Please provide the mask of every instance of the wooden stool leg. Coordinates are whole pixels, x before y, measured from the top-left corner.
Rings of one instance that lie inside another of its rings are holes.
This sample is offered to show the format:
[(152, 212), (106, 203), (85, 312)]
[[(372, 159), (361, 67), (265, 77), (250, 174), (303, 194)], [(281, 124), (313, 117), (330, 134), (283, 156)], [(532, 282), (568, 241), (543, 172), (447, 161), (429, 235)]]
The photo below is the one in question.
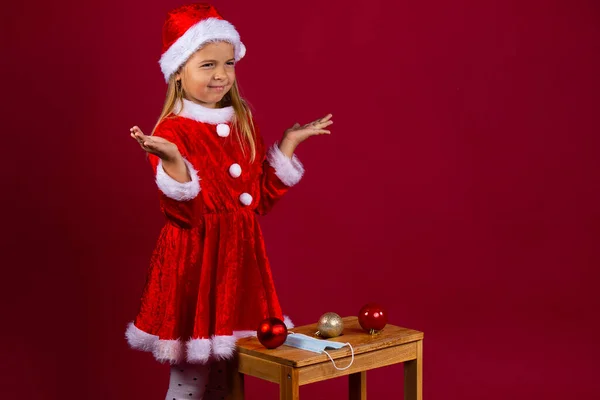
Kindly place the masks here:
[(417, 358), (413, 360), (404, 362), (404, 396), (405, 400), (422, 400), (422, 379), (423, 357), (423, 340), (416, 341), (417, 349)]
[(298, 370), (291, 367), (285, 366), (281, 366), (280, 385), (280, 400), (299, 400), (299, 383), (298, 374)]
[(366, 381), (366, 370), (361, 372), (355, 373), (349, 375), (349, 400), (366, 400), (367, 396)]
[(244, 375), (238, 371), (238, 360), (236, 356), (236, 359), (231, 362), (227, 364), (228, 369), (230, 386), (230, 390), (227, 396), (227, 400), (244, 400)]

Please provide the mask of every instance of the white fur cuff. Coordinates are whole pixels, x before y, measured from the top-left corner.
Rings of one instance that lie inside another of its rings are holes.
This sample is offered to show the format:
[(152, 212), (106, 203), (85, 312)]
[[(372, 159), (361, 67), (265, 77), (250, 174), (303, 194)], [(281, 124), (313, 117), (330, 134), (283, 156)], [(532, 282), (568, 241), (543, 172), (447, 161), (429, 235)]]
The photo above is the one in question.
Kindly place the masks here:
[(275, 173), (286, 186), (293, 186), (299, 182), (304, 173), (304, 167), (295, 154), (291, 159), (282, 153), (278, 146), (277, 142), (268, 150), (267, 159), (270, 165), (275, 169)]
[(168, 175), (164, 170), (162, 164), (162, 160), (159, 160), (156, 175), (156, 182), (159, 189), (168, 197), (180, 201), (186, 201), (195, 198), (200, 192), (199, 178), (197, 172), (193, 167), (191, 163), (184, 158), (184, 161), (187, 167), (189, 173), (192, 180), (189, 182), (182, 183), (175, 180)]

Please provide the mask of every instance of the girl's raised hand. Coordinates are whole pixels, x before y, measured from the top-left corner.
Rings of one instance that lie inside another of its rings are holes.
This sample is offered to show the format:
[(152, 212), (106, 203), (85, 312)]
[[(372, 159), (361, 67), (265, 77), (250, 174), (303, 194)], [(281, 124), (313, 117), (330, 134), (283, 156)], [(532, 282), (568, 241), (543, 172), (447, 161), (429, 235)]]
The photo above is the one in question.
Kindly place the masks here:
[(283, 139), (285, 141), (290, 141), (295, 147), (310, 137), (315, 135), (330, 134), (331, 132), (325, 128), (332, 124), (332, 114), (328, 114), (328, 115), (303, 126), (297, 123), (292, 127), (285, 131)]
[(180, 155), (177, 146), (173, 143), (163, 138), (155, 136), (148, 136), (143, 134), (139, 127), (135, 126), (130, 129), (130, 136), (137, 141), (142, 149), (148, 153), (153, 154), (166, 161), (173, 161)]

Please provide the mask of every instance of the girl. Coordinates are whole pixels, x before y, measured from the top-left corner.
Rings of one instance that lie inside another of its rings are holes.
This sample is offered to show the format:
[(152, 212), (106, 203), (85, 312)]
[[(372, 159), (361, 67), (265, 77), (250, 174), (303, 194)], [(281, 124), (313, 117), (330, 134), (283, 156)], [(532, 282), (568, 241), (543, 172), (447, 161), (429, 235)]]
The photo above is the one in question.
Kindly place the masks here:
[(126, 337), (133, 348), (152, 352), (157, 360), (171, 363), (171, 380), (166, 399), (199, 399), (203, 397), (210, 361), (232, 359), (237, 338), (256, 334), (258, 323), (266, 317), (278, 317), (291, 327), (291, 322), (283, 314), (277, 297), (256, 213), (265, 214), (303, 175), (303, 166), (294, 154), (296, 147), (310, 136), (331, 133), (325, 128), (332, 124), (331, 115), (303, 126), (296, 124), (285, 132), (280, 143), (266, 149), (248, 106), (239, 95), (235, 74), (235, 64), (245, 55), (245, 47), (233, 25), (223, 19), (213, 7), (207, 4), (191, 4), (170, 11), (163, 28), (163, 50), (160, 65), (168, 86), (165, 104), (152, 134), (147, 136), (137, 127), (131, 128), (131, 135), (147, 153), (159, 188), (160, 206), (167, 219), (153, 253), (139, 312), (127, 328)]

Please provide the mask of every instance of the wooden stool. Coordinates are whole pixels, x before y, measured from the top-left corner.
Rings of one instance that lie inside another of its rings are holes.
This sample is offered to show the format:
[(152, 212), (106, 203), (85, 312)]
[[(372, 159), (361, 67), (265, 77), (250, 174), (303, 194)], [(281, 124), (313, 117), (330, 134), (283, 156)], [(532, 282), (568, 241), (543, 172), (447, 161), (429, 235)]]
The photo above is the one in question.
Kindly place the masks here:
[[(232, 392), (228, 398), (236, 400), (243, 400), (244, 396), (243, 378), (244, 374), (280, 384), (280, 400), (299, 400), (299, 386), (342, 376), (349, 375), (349, 400), (366, 400), (366, 371), (393, 364), (404, 362), (404, 399), (409, 400), (422, 400), (423, 332), (400, 327), (388, 324), (379, 334), (371, 335), (361, 329), (357, 317), (345, 317), (343, 335), (329, 340), (340, 342), (348, 342), (354, 347), (355, 359), (350, 368), (342, 371), (336, 370), (326, 354), (320, 354), (284, 345), (276, 349), (266, 349), (258, 341), (256, 337), (245, 338), (238, 341), (238, 373), (233, 373)], [(351, 349), (347, 346), (341, 349), (328, 351), (339, 368), (347, 367), (351, 360)], [(292, 328), (291, 331), (312, 336), (317, 330), (315, 324)]]

